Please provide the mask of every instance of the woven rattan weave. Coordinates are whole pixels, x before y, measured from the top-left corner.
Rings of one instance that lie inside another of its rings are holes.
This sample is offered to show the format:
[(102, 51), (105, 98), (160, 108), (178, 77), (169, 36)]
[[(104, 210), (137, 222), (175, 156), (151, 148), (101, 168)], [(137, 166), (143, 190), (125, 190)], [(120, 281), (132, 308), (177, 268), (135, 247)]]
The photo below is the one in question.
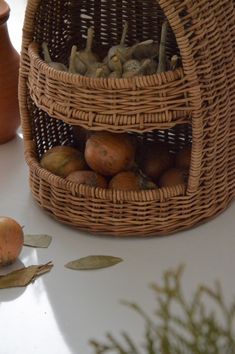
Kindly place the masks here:
[[(93, 232), (121, 236), (143, 236), (172, 233), (178, 230), (188, 228), (213, 216), (225, 209), (234, 196), (235, 186), (235, 2), (231, 0), (144, 0), (28, 0), (24, 24), (20, 76), (20, 105), (26, 158), (30, 171), (30, 183), (33, 195), (42, 207), (60, 221)], [(74, 140), (72, 125), (78, 125), (90, 129), (134, 133), (142, 141), (159, 139), (170, 144), (172, 151), (176, 151), (190, 142), (192, 146), (190, 173), (187, 186), (180, 185), (175, 187), (136, 192), (113, 191), (74, 184), (52, 174), (40, 167), (39, 160), (43, 153), (54, 145), (73, 145)], [(129, 23), (128, 44), (151, 38), (159, 42), (162, 22), (167, 18), (170, 25), (167, 50), (168, 54), (179, 53), (182, 59), (182, 68), (159, 74), (128, 79), (93, 79), (55, 70), (47, 65), (41, 58), (40, 46), (43, 41), (47, 42), (54, 60), (67, 64), (71, 46), (76, 43), (84, 47), (87, 28), (93, 24), (95, 31), (95, 50), (99, 52), (119, 42), (124, 21)]]

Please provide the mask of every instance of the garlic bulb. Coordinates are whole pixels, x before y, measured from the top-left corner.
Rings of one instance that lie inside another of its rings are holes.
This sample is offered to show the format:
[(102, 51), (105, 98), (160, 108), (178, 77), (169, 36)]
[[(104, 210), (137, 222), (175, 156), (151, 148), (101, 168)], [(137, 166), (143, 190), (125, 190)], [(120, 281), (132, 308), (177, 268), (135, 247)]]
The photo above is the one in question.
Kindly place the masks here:
[(110, 73), (109, 77), (112, 78), (122, 78), (122, 72), (118, 71), (114, 71)]
[(134, 59), (136, 59), (140, 61), (143, 59), (150, 58), (151, 59), (157, 58), (159, 54), (159, 47), (158, 43), (152, 41), (152, 42), (147, 43), (141, 42), (145, 44), (143, 44), (134, 48), (133, 53), (132, 55)]
[(151, 58), (150, 58), (146, 66), (146, 59), (143, 59), (141, 62), (141, 64), (144, 64), (145, 62), (145, 70), (144, 74), (146, 75), (150, 75), (155, 74), (157, 70), (157, 65), (158, 67), (156, 60)]
[(141, 64), (138, 60), (134, 59), (131, 59), (127, 61), (123, 64), (123, 70), (124, 72), (131, 71), (136, 71), (140, 69), (141, 65)]
[(151, 59), (145, 59), (144, 61), (138, 70), (133, 70), (124, 72), (122, 77), (125, 78), (129, 78), (142, 75), (146, 75), (146, 71), (148, 68), (151, 62)]
[(89, 29), (88, 27), (86, 48), (77, 52), (75, 57), (74, 60), (74, 65), (76, 72), (81, 74), (83, 75), (85, 74), (87, 70), (89, 65), (95, 62), (99, 61), (99, 56), (92, 52), (92, 48), (94, 35), (94, 30), (91, 26)]
[(170, 70), (175, 70), (177, 67), (179, 62), (179, 58), (178, 55), (174, 55), (171, 57), (170, 66)]
[(168, 21), (164, 21), (162, 26), (161, 37), (159, 52), (159, 61), (157, 71), (157, 73), (160, 73), (166, 71), (167, 62), (166, 57), (166, 42), (168, 27)]
[(85, 76), (90, 77), (108, 77), (110, 75), (110, 71), (108, 67), (108, 66), (103, 63), (97, 62), (96, 62), (89, 65), (88, 64), (88, 69), (85, 74)]
[(129, 60), (133, 59), (133, 54), (137, 48), (140, 48), (150, 44), (153, 43), (153, 40), (147, 40), (139, 43), (137, 43), (130, 47), (126, 47), (122, 48), (122, 51), (119, 47), (118, 49), (117, 47), (116, 54), (120, 59), (122, 63), (124, 63)]
[(57, 70), (63, 71), (67, 71), (67, 67), (63, 64), (58, 62), (53, 62), (50, 55), (47, 43), (45, 42), (43, 42), (42, 45), (43, 53), (45, 62), (51, 67)]
[(123, 69), (121, 60), (120, 59), (117, 55), (115, 55), (107, 62), (108, 66), (111, 71), (118, 71), (122, 72)]
[(114, 56), (116, 55), (118, 49), (121, 53), (128, 47), (125, 46), (125, 42), (127, 34), (128, 28), (128, 24), (126, 21), (124, 24), (122, 36), (119, 44), (111, 47), (108, 52), (108, 61)]
[(73, 45), (71, 51), (69, 62), (69, 67), (68, 71), (71, 73), (75, 73), (74, 74), (78, 73), (76, 69), (75, 63), (75, 59), (77, 51), (77, 46), (75, 45)]
[(73, 63), (75, 73), (83, 75), (86, 73), (87, 69), (87, 67), (85, 63), (78, 57), (77, 52), (76, 53), (74, 59), (74, 65)]

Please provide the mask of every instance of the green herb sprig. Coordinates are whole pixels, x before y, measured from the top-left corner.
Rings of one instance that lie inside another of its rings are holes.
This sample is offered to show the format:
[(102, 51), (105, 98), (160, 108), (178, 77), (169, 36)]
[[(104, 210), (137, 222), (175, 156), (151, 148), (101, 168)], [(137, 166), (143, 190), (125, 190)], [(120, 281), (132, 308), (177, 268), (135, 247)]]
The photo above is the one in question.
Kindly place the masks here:
[[(121, 339), (117, 340), (111, 333), (107, 334), (105, 343), (101, 343), (95, 340), (89, 342), (93, 346), (95, 354), (113, 353), (114, 354), (235, 354), (235, 330), (234, 326), (235, 310), (235, 298), (230, 306), (226, 305), (220, 284), (217, 282), (213, 289), (203, 285), (199, 285), (189, 301), (186, 298), (182, 289), (182, 276), (184, 267), (180, 266), (176, 271), (171, 270), (164, 272), (162, 285), (154, 284), (150, 286), (156, 294), (157, 308), (152, 319), (138, 304), (125, 301), (121, 302), (136, 312), (145, 320), (145, 331), (143, 343), (139, 344), (135, 343), (126, 332), (121, 333)], [(205, 302), (209, 305), (209, 309)]]

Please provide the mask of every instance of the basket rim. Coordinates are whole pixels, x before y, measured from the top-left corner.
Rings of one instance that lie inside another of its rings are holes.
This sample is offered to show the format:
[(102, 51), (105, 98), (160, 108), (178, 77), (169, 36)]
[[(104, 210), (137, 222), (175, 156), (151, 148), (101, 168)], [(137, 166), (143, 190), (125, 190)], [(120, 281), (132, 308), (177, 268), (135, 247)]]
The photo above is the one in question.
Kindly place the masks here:
[(160, 201), (162, 202), (170, 199), (174, 197), (186, 197), (186, 193), (187, 185), (181, 184), (175, 186), (169, 187), (160, 188), (148, 190), (132, 191), (114, 190), (97, 187), (92, 187), (87, 185), (81, 184), (76, 183), (55, 175), (47, 170), (41, 167), (38, 160), (32, 152), (32, 150), (26, 150), (25, 154), (25, 158), (31, 172), (38, 175), (38, 177), (55, 187), (71, 193), (72, 196), (76, 197), (79, 195), (83, 197), (93, 198), (102, 201), (110, 201), (114, 203), (130, 202), (134, 202), (145, 203), (156, 201)]
[(49, 66), (39, 55), (39, 43), (32, 41), (28, 47), (28, 54), (30, 59), (39, 70), (50, 78), (64, 82), (64, 83), (73, 84), (79, 87), (85, 86), (92, 89), (109, 89), (113, 91), (115, 89), (119, 90), (122, 89), (129, 89), (133, 90), (133, 88), (150, 88), (154, 86), (163, 86), (180, 79), (186, 80), (186, 76), (184, 73), (183, 67), (180, 67), (174, 70), (170, 70), (155, 74), (142, 76), (138, 76), (131, 78), (92, 78), (77, 74), (61, 71)]

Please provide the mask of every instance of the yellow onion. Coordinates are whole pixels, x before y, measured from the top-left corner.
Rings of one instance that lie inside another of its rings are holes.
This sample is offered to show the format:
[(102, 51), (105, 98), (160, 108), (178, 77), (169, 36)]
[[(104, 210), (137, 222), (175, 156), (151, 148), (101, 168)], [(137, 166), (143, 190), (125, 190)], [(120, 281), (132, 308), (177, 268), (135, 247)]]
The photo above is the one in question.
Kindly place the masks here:
[(188, 174), (186, 171), (176, 168), (171, 168), (163, 173), (159, 180), (159, 186), (162, 187), (166, 187), (175, 186), (181, 184), (185, 184), (187, 180), (188, 176)]
[(163, 143), (147, 143), (143, 148), (141, 155), (140, 167), (144, 174), (145, 174), (151, 179), (155, 182), (160, 176), (165, 171), (170, 168), (173, 164), (172, 157), (169, 151), (168, 145)]
[(56, 146), (47, 151), (42, 157), (40, 163), (42, 167), (54, 174), (61, 177), (65, 177), (74, 171), (86, 169), (87, 167), (83, 154), (78, 150), (74, 148), (66, 146)]
[(189, 169), (190, 168), (191, 158), (191, 146), (190, 146), (183, 148), (181, 151), (176, 154), (175, 161), (175, 166), (179, 168), (185, 169)]
[(14, 219), (7, 217), (0, 217), (0, 267), (3, 266), (8, 265), (14, 262), (15, 262), (21, 251), (23, 245), (24, 237), (22, 228)]
[(93, 187), (107, 188), (107, 182), (105, 178), (99, 174), (93, 171), (87, 170), (83, 170), (85, 171), (75, 171), (70, 174), (66, 177), (66, 180), (68, 180), (78, 184), (84, 184)]
[(158, 187), (152, 182), (140, 174), (136, 172), (130, 171), (124, 171), (119, 173), (113, 177), (112, 178), (109, 183), (109, 188), (115, 190), (139, 190), (154, 189)]
[(85, 148), (85, 159), (89, 167), (93, 170), (105, 176), (112, 176), (124, 170), (130, 169), (133, 165), (135, 157), (135, 145), (131, 137), (127, 134), (118, 134), (107, 132), (97, 132), (90, 136), (87, 140)]

